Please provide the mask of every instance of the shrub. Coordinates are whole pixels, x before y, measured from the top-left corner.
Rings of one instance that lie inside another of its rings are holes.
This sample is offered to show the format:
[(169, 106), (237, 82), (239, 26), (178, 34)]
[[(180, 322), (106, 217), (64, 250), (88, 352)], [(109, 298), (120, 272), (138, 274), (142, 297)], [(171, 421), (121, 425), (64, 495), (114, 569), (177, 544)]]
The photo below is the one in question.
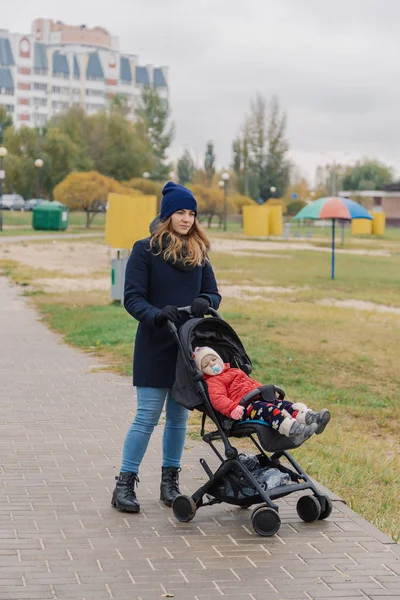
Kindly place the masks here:
[(122, 182), (124, 186), (138, 190), (146, 195), (155, 195), (159, 199), (161, 196), (162, 188), (163, 186), (158, 182), (150, 180), (143, 178), (133, 178), (128, 181)]
[(306, 207), (306, 202), (302, 200), (292, 200), (294, 201), (288, 203), (287, 206), (287, 214), (290, 216), (295, 216), (305, 205)]

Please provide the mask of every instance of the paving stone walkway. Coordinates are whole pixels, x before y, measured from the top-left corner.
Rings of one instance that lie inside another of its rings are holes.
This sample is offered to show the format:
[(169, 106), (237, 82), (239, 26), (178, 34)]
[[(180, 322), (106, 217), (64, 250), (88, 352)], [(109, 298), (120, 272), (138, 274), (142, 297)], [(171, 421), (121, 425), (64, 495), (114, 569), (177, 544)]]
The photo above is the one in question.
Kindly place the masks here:
[[(182, 600), (205, 600), (219, 598), (230, 600), (324, 600), (330, 598), (383, 600), (400, 598), (400, 547), (348, 508), (334, 496), (334, 510), (329, 520), (306, 525), (296, 515), (294, 496), (279, 501), (283, 525), (274, 538), (259, 538), (250, 526), (250, 511), (219, 505), (200, 509), (193, 522), (186, 524), (176, 522), (170, 510), (158, 501), (161, 424), (157, 429), (141, 471), (139, 494), (143, 509), (139, 515), (121, 514), (110, 507), (114, 473), (118, 471), (122, 444), (135, 405), (130, 379), (96, 371), (99, 365), (94, 358), (64, 345), (58, 336), (47, 330), (17, 290), (0, 278), (0, 600), (149, 600), (173, 597)], [(182, 479), (185, 492), (194, 491), (205, 477), (198, 461), (200, 456), (211, 457), (204, 442), (187, 441)]]

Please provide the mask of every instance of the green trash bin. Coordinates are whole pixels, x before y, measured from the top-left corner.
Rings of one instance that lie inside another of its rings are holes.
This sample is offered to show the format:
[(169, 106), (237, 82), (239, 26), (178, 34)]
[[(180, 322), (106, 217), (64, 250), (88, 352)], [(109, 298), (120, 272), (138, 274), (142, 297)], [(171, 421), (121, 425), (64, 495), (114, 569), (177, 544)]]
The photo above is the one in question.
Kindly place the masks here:
[(33, 211), (32, 224), (33, 229), (38, 230), (66, 230), (68, 226), (68, 208), (67, 206), (56, 201), (51, 202), (49, 201), (44, 201), (34, 207)]

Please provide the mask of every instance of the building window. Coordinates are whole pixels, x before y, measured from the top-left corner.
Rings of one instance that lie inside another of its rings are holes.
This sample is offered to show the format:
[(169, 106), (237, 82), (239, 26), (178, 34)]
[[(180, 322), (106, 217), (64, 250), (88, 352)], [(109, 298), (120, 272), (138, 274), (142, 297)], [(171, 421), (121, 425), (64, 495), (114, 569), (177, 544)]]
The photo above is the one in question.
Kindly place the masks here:
[(47, 99), (45, 98), (35, 98), (37, 97), (33, 98), (33, 102), (34, 106), (46, 106), (47, 104)]
[(62, 94), (69, 94), (69, 89), (68, 87), (56, 86), (52, 86), (52, 91), (53, 93)]
[(30, 75), (31, 73), (31, 69), (29, 68), (24, 67), (20, 67), (19, 69), (18, 67), (18, 73), (22, 75)]
[(23, 90), (29, 90), (31, 89), (31, 85), (29, 83), (25, 83), (21, 82), (18, 85), (18, 89)]
[(87, 103), (86, 106), (86, 110), (89, 111), (98, 111), (103, 109), (105, 107), (101, 104)]
[(67, 102), (57, 101), (53, 101), (52, 104), (53, 109), (67, 109), (69, 105), (69, 103)]
[(18, 98), (18, 104), (23, 105), (29, 105), (30, 103), (29, 99), (27, 98)]
[(53, 72), (53, 77), (56, 78), (63, 79), (67, 79), (69, 78), (69, 74), (68, 73), (60, 72)]
[(42, 125), (46, 123), (47, 121), (47, 116), (39, 113), (34, 113), (33, 118), (34, 122), (39, 125)]
[(0, 88), (0, 94), (5, 95), (14, 95), (14, 88)]
[(48, 73), (48, 69), (42, 68), (35, 68), (34, 71), (34, 73), (38, 75), (42, 75), (46, 76)]
[(87, 80), (96, 81), (103, 81), (104, 79), (103, 77), (99, 76), (95, 76), (89, 75), (87, 78)]
[(19, 120), (22, 121), (29, 121), (30, 119), (30, 115), (28, 114), (19, 114), (18, 117)]
[(4, 105), (7, 112), (9, 113), (13, 113), (14, 111), (14, 105), (11, 105), (8, 104)]
[(90, 89), (86, 89), (86, 95), (89, 96), (93, 96), (104, 97), (104, 92), (101, 90)]
[(34, 83), (33, 85), (33, 89), (47, 92), (47, 84), (43, 83)]

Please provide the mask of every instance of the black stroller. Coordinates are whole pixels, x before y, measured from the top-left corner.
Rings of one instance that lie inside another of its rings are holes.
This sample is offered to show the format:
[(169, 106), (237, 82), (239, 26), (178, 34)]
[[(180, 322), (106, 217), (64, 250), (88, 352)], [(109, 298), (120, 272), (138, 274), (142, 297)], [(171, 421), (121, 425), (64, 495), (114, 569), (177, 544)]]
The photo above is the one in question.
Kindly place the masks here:
[[(309, 522), (325, 519), (331, 514), (332, 504), (329, 497), (320, 493), (311, 480), (286, 450), (297, 447), (290, 439), (281, 435), (268, 426), (252, 421), (237, 422), (222, 415), (213, 408), (208, 396), (207, 385), (203, 378), (203, 373), (197, 369), (193, 359), (193, 351), (196, 346), (210, 346), (215, 349), (224, 361), (250, 374), (252, 369), (251, 362), (239, 338), (231, 326), (222, 319), (216, 311), (209, 309), (210, 318), (189, 318), (179, 329), (171, 322), (167, 326), (178, 344), (178, 357), (175, 382), (172, 393), (176, 400), (190, 410), (199, 409), (203, 414), (201, 432), (202, 439), (209, 444), (222, 463), (214, 474), (204, 459), (199, 461), (210, 479), (190, 496), (180, 495), (173, 502), (172, 508), (175, 518), (181, 522), (190, 522), (200, 507), (225, 502), (244, 508), (262, 504), (253, 511), (251, 518), (254, 531), (261, 536), (271, 536), (278, 532), (281, 523), (278, 505), (272, 501), (300, 490), (308, 490), (313, 493), (301, 496), (297, 503), (297, 512), (302, 521)], [(234, 437), (238, 438), (249, 437), (258, 450), (257, 463), (266, 470), (274, 468), (289, 475), (290, 483), (269, 489), (265, 485), (261, 485), (230, 440)], [(256, 396), (261, 394), (266, 399), (271, 394), (284, 398), (284, 390), (270, 384), (246, 395), (239, 404), (245, 406)], [(205, 421), (208, 416), (216, 426), (216, 431), (205, 433)], [(223, 442), (225, 459), (215, 445), (216, 441)], [(283, 456), (293, 469), (285, 467), (280, 461)], [(190, 307), (179, 309), (191, 316)]]

